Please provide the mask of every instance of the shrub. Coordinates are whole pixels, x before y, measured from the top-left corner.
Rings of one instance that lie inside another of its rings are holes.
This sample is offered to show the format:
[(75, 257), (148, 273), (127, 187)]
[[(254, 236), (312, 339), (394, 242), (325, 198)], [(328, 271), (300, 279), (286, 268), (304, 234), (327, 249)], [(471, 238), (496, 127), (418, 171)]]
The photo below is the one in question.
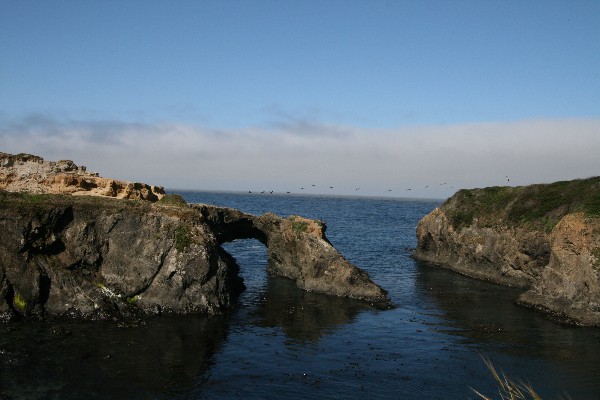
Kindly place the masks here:
[(178, 252), (184, 251), (192, 242), (190, 228), (186, 225), (180, 225), (175, 231), (175, 238), (174, 236), (175, 243), (175, 247)]
[(177, 194), (165, 194), (159, 201), (159, 203), (166, 205), (177, 206), (187, 206), (187, 203), (183, 197)]
[(308, 223), (307, 221), (303, 221), (297, 220), (296, 216), (291, 216), (288, 218), (291, 222), (292, 226), (292, 230), (296, 233), (303, 233), (307, 232), (308, 227)]
[(14, 308), (21, 312), (25, 311), (25, 310), (27, 306), (27, 304), (26, 300), (19, 294), (17, 292), (14, 296), (13, 300), (13, 304)]

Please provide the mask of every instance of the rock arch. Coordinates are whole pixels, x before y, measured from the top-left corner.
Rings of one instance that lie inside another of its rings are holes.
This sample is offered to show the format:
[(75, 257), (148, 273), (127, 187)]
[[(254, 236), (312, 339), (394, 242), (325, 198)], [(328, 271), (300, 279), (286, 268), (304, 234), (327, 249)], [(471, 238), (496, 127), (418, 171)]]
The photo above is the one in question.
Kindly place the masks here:
[(298, 287), (308, 291), (358, 299), (380, 306), (390, 306), (386, 292), (370, 280), (367, 273), (352, 265), (338, 253), (325, 236), (325, 225), (320, 222), (296, 216), (285, 218), (269, 213), (256, 217), (234, 209), (205, 205), (167, 205), (136, 200), (120, 200), (103, 197), (17, 194), (0, 191), (0, 319), (25, 318), (43, 319), (58, 318), (103, 319), (160, 314), (217, 313), (234, 305), (243, 285), (234, 259), (221, 247), (223, 243), (237, 239), (254, 238), (266, 245), (268, 254), (267, 272), (294, 280)]
[(219, 243), (240, 239), (252, 238), (257, 239), (267, 246), (268, 254), (267, 272), (294, 280), (299, 288), (309, 291), (364, 300), (380, 306), (390, 306), (386, 291), (371, 281), (367, 273), (348, 262), (331, 244), (325, 235), (326, 225), (322, 222), (298, 216), (283, 218), (272, 213), (255, 216), (234, 209), (205, 205), (195, 205), (212, 231)]

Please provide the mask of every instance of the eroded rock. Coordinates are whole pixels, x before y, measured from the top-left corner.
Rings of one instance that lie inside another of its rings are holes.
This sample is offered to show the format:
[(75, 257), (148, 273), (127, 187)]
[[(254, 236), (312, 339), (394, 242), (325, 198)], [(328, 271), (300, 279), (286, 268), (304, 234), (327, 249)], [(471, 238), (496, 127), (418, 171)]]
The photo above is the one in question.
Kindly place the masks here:
[(327, 240), (323, 223), (296, 216), (287, 219), (271, 214), (253, 216), (233, 209), (204, 205), (189, 206), (179, 195), (165, 195), (161, 187), (102, 178), (69, 161), (49, 162), (29, 154), (12, 155), (0, 153), (0, 319), (27, 318), (41, 319), (64, 318), (102, 319), (161, 314), (216, 313), (232, 307), (244, 286), (234, 259), (221, 247), (222, 243), (237, 239), (256, 238), (268, 247), (268, 272), (294, 280), (299, 288), (325, 294), (358, 299), (383, 307), (389, 307), (390, 303), (385, 291), (371, 281), (367, 274), (344, 259)]
[(152, 186), (148, 184), (103, 178), (96, 173), (88, 173), (85, 166), (78, 166), (69, 160), (62, 160), (57, 162), (47, 161), (40, 157), (28, 154), (13, 155), (0, 152), (0, 188), (12, 192), (23, 192), (39, 194), (49, 193), (54, 194), (89, 195), (111, 197), (126, 199), (139, 199), (153, 201), (159, 200), (165, 193), (163, 188), (159, 186)]
[(470, 276), (500, 284), (521, 287), (528, 290), (517, 299), (517, 303), (540, 311), (556, 320), (570, 324), (600, 326), (600, 178), (514, 188), (492, 188), (461, 191), (421, 220), (416, 230), (418, 245), (413, 255), (416, 259), (445, 267)]

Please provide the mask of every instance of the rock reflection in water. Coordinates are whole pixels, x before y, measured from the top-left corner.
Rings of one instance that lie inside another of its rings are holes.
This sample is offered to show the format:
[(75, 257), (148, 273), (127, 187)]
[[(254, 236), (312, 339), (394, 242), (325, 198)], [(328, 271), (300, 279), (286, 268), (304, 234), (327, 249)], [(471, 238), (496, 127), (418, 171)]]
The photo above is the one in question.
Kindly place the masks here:
[(376, 309), (367, 303), (352, 299), (342, 298), (304, 291), (296, 287), (293, 281), (280, 277), (268, 276), (265, 291), (255, 311), (256, 325), (263, 327), (280, 327), (288, 338), (299, 342), (317, 341), (324, 335), (342, 325), (352, 323), (360, 311)]
[(2, 326), (0, 338), (0, 398), (26, 399), (50, 398), (73, 399), (77, 398), (130, 399), (154, 398), (184, 393), (194, 387), (210, 365), (214, 353), (218, 350), (226, 336), (226, 317), (187, 316), (181, 317), (155, 318), (137, 326), (123, 326), (117, 323), (98, 322), (94, 323), (33, 324), (21, 323)]
[[(600, 349), (597, 339), (582, 343), (581, 338), (574, 340), (572, 327), (564, 327), (527, 308), (517, 305), (509, 299), (515, 299), (524, 290), (490, 284), (466, 277), (451, 271), (419, 262), (416, 283), (418, 289), (432, 304), (430, 308), (434, 310), (442, 310), (444, 314), (435, 316), (442, 318), (439, 329), (465, 337), (474, 343), (490, 345), (507, 353), (518, 354), (526, 348), (529, 354), (554, 359), (571, 360), (588, 358), (591, 363)], [(569, 344), (565, 346), (556, 346), (556, 343)], [(590, 330), (594, 328), (576, 328), (582, 330)]]

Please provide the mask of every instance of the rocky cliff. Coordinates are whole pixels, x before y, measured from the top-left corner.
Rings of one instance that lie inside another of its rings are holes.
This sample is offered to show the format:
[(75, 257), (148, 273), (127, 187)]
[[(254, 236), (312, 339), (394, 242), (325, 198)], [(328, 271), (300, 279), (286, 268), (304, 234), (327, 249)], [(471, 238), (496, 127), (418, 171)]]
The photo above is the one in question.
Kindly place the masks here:
[(414, 253), (416, 259), (436, 264), (470, 276), (500, 284), (521, 287), (526, 290), (516, 301), (521, 304), (538, 310), (560, 321), (572, 324), (600, 326), (600, 177), (587, 179), (523, 187), (498, 187), (460, 191), (420, 221), (417, 228), (418, 245)]
[(385, 291), (371, 281), (366, 273), (353, 266), (336, 251), (326, 238), (324, 223), (299, 217), (282, 218), (273, 214), (254, 216), (236, 210), (206, 205), (189, 205), (175, 195), (166, 195), (156, 202), (110, 198), (115, 196), (74, 196), (62, 194), (13, 193), (0, 189), (0, 319), (31, 318), (37, 319), (70, 318), (100, 319), (173, 313), (214, 313), (232, 307), (244, 287), (235, 260), (221, 247), (222, 243), (237, 239), (256, 238), (268, 247), (270, 273), (293, 279), (300, 289), (362, 300), (382, 306), (390, 305)]
[(97, 173), (91, 173), (87, 171), (85, 166), (78, 166), (69, 160), (62, 160), (57, 162), (47, 161), (38, 156), (27, 154), (12, 155), (0, 152), (0, 188), (12, 192), (25, 192), (39, 194), (43, 193), (104, 196), (125, 199), (140, 199), (152, 201), (159, 200), (165, 193), (163, 188), (142, 183), (123, 181), (100, 177)]

